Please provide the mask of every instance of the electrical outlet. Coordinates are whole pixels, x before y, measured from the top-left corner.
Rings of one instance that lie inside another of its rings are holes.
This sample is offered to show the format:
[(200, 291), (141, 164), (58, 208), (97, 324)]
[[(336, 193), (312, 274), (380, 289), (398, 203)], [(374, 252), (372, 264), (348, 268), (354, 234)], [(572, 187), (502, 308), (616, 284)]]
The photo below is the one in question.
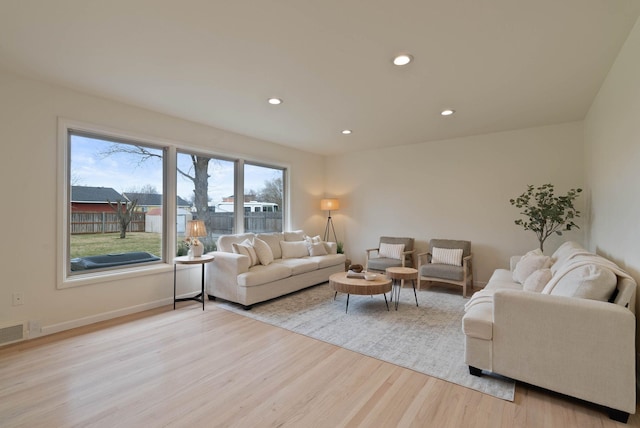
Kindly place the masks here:
[(32, 338), (41, 335), (41, 321), (39, 320), (30, 320), (28, 326), (29, 324), (29, 337)]
[(24, 304), (24, 300), (23, 293), (19, 292), (14, 292), (12, 296), (13, 306), (17, 306), (22, 305)]

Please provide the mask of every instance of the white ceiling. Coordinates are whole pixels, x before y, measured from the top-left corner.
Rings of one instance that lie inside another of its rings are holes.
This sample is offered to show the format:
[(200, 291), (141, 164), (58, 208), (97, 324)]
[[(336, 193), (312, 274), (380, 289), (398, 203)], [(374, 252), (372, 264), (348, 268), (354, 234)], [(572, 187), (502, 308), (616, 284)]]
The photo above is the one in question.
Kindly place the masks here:
[[(230, 131), (321, 154), (331, 154), (558, 123), (583, 119), (607, 72), (640, 13), (640, 1), (636, 0), (129, 0), (0, 0), (0, 68)], [(413, 54), (415, 61), (402, 69), (390, 64), (394, 54), (405, 51)], [(439, 111), (449, 106), (458, 112), (451, 118), (440, 117)], [(274, 108), (265, 101), (272, 96), (281, 97), (285, 103)], [(354, 130), (351, 136), (343, 136), (340, 131), (346, 128)]]

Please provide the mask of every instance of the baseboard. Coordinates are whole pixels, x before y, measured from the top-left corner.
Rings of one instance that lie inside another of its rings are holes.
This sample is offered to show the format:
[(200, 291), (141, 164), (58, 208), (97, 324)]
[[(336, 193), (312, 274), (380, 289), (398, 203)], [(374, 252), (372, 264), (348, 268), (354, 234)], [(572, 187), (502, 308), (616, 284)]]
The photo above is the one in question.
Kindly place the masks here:
[(120, 309), (73, 320), (47, 326), (43, 326), (41, 336), (52, 334), (71, 329), (88, 325), (139, 312), (156, 308), (162, 306), (172, 304), (174, 298), (170, 297), (164, 299)]
[(487, 282), (477, 282), (475, 280), (473, 285), (475, 289), (476, 288), (483, 289), (487, 284)]

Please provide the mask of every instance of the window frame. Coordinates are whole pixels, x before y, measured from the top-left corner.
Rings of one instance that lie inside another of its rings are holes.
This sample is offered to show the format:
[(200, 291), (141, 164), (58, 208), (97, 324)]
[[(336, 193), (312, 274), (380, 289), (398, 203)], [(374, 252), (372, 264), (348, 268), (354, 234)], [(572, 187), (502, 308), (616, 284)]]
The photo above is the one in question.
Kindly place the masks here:
[[(290, 229), (289, 218), (288, 214), (290, 205), (289, 200), (289, 184), (288, 180), (290, 168), (282, 165), (272, 164), (263, 161), (259, 161), (248, 159), (244, 159), (239, 162), (241, 165), (238, 174), (242, 176), (242, 205), (244, 202), (244, 188), (245, 166), (246, 165), (277, 170), (280, 170), (282, 175), (282, 196), (283, 200), (282, 205), (277, 211), (272, 210), (271, 212), (279, 212), (282, 216), (282, 225), (283, 231)], [(244, 226), (244, 216), (240, 221), (242, 228), (242, 233), (245, 233)], [(263, 206), (260, 212), (267, 212)]]
[(131, 144), (137, 143), (163, 151), (163, 211), (168, 213), (172, 205), (175, 209), (176, 202), (166, 197), (167, 193), (171, 192), (171, 187), (175, 188), (175, 183), (172, 184), (167, 171), (175, 167), (175, 149), (170, 142), (153, 137), (63, 118), (58, 118), (58, 190), (59, 194), (58, 201), (57, 272), (57, 288), (62, 289), (136, 277), (168, 271), (172, 270), (172, 258), (167, 251), (169, 243), (176, 240), (168, 233), (170, 228), (169, 217), (163, 214), (162, 260), (157, 262), (141, 264), (124, 265), (120, 268), (81, 272), (70, 272), (70, 249), (69, 220), (71, 201), (71, 153), (70, 149), (71, 139), (71, 133), (102, 139)]
[[(173, 261), (177, 240), (176, 226), (177, 212), (177, 152), (197, 154), (235, 162), (234, 178), (235, 212), (235, 234), (244, 233), (244, 163), (282, 170), (283, 176), (283, 206), (279, 207), (283, 220), (283, 230), (290, 230), (290, 201), (289, 182), (291, 174), (291, 166), (287, 164), (256, 159), (250, 156), (207, 150), (194, 145), (181, 143), (136, 132), (130, 132), (62, 117), (58, 117), (57, 162), (58, 169), (57, 176), (57, 252), (56, 265), (57, 275), (56, 288), (62, 289), (151, 275), (173, 271)], [(162, 260), (154, 263), (125, 265), (121, 268), (70, 274), (69, 253), (70, 255), (69, 219), (71, 190), (70, 167), (70, 131), (96, 137), (129, 143), (135, 143), (163, 150), (164, 155), (163, 172), (163, 221)]]

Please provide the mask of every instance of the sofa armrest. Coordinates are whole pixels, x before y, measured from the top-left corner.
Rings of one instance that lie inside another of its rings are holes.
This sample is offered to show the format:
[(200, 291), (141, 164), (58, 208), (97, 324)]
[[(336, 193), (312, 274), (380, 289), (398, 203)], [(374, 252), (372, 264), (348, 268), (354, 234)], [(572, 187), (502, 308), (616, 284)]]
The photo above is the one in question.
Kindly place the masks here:
[(213, 263), (209, 263), (206, 278), (206, 292), (210, 295), (233, 301), (237, 301), (237, 276), (249, 271), (249, 258), (244, 255), (232, 253), (215, 251), (209, 254), (214, 255), (215, 259)]
[(429, 252), (422, 252), (424, 253), (419, 253), (415, 256), (417, 260), (418, 270), (421, 265), (430, 263), (431, 259), (431, 253)]
[(493, 320), (493, 368), (495, 372), (526, 382), (599, 404), (631, 413), (635, 413), (635, 316), (626, 308), (606, 302), (512, 290), (497, 290), (494, 295)]
[(374, 252), (379, 252), (379, 248), (373, 248), (369, 249), (364, 250), (366, 251), (367, 259), (370, 258), (371, 253)]

